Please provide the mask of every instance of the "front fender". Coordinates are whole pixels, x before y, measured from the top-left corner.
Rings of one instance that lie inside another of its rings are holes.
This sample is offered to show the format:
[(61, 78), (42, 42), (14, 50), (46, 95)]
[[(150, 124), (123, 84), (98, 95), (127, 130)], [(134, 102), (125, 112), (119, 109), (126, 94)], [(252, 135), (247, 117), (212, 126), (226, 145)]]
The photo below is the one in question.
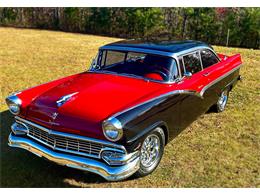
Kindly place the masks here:
[(179, 128), (179, 116), (180, 102), (181, 94), (176, 94), (172, 96), (163, 96), (139, 105), (128, 110), (122, 113), (120, 113), (116, 116), (121, 122), (123, 127), (124, 135), (123, 139), (122, 139), (121, 143), (131, 150), (135, 149), (142, 142), (143, 138), (155, 128), (159, 126), (163, 128), (167, 136), (166, 141), (178, 133), (177, 129)]

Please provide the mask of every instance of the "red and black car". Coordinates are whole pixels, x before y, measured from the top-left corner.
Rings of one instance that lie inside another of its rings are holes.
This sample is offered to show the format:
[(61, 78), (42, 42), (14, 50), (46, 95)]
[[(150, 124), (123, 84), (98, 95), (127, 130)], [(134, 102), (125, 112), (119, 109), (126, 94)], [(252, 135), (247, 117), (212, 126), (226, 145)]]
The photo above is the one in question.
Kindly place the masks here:
[(211, 109), (222, 113), (227, 103), (229, 93), (240, 78), (239, 72), (241, 65), (241, 58), (239, 54), (228, 56), (215, 53), (212, 47), (202, 42), (192, 41), (143, 42), (135, 40), (112, 43), (101, 47), (89, 70), (81, 73), (60, 79), (13, 94), (5, 99), (11, 112), (15, 115), (15, 121), (11, 128), (12, 132), (9, 137), (9, 146), (25, 149), (37, 155), (48, 159), (62, 165), (92, 172), (100, 175), (108, 180), (114, 181), (124, 179), (135, 173), (139, 176), (145, 176), (155, 170), (163, 155), (165, 145), (175, 137), (199, 116)]

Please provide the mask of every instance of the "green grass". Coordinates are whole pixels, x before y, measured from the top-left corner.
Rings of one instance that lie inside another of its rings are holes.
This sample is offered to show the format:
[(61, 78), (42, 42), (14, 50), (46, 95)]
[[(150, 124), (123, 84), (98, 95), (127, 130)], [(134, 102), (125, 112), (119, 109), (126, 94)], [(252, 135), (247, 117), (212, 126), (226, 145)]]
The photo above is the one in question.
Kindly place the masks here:
[(166, 146), (165, 153), (159, 166), (153, 174), (143, 178), (131, 178), (125, 181), (117, 182), (108, 182), (94, 174), (76, 170), (51, 163), (20, 149), (14, 149), (7, 146), (7, 139), (13, 119), (5, 104), (4, 99), (10, 92), (21, 90), (32, 86), (86, 70), (97, 51), (98, 47), (104, 44), (118, 40), (116, 38), (39, 30), (0, 28), (0, 75), (1, 93), (0, 100), (1, 122), (1, 187), (8, 187), (260, 187), (260, 84), (260, 50), (218, 47), (214, 47), (217, 52), (231, 55), (237, 53), (241, 53), (244, 65), (241, 71), (244, 81), (236, 86), (230, 95), (226, 111), (220, 114), (210, 113), (202, 116), (174, 140)]

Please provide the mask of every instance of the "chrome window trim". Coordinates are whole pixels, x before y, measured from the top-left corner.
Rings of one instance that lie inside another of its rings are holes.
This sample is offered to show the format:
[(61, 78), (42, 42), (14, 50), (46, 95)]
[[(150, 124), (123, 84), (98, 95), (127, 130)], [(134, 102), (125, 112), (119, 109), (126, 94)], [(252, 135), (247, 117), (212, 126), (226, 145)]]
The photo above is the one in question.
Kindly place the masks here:
[(197, 46), (199, 47), (194, 47), (190, 49), (181, 51), (182, 52), (175, 53), (172, 55), (178, 57), (183, 56), (187, 54), (192, 53), (197, 50), (208, 49), (216, 56), (219, 61), (220, 61), (220, 59), (213, 49), (207, 46)]
[(174, 53), (172, 52), (163, 51), (154, 49), (145, 49), (136, 47), (118, 46), (112, 46), (106, 45), (108, 46), (103, 46), (98, 49), (101, 50), (110, 50), (127, 51), (143, 53), (155, 54), (170, 57), (172, 57), (176, 59), (180, 56), (190, 53), (194, 52), (195, 50), (204, 49), (208, 49), (214, 53), (219, 60), (218, 54), (217, 56), (215, 52), (211, 47), (207, 46), (197, 46), (189, 49)]
[[(107, 45), (99, 48), (99, 52), (102, 50), (106, 50), (125, 51), (130, 52), (145, 53), (159, 55), (170, 57), (174, 58), (178, 67), (179, 73), (179, 78), (176, 79), (171, 81), (171, 80), (164, 82), (166, 81), (159, 81), (151, 79), (145, 79), (145, 80), (154, 82), (158, 83), (167, 84), (172, 84), (177, 82), (181, 80), (183, 77), (181, 74), (180, 70), (180, 66), (178, 60), (178, 58), (190, 53), (192, 53), (198, 50), (200, 55), (200, 51), (199, 50), (204, 49), (208, 49), (215, 54), (219, 61), (220, 61), (219, 57), (218, 57), (213, 49), (208, 46), (199, 46), (189, 49), (174, 53), (172, 52), (168, 52), (157, 50), (150, 49), (136, 48), (138, 47), (116, 46)], [(99, 73), (102, 71), (96, 71), (94, 70), (92, 64), (87, 72), (92, 72)], [(139, 78), (131, 75), (128, 76), (130, 77), (135, 78)], [(201, 62), (202, 69), (203, 71), (203, 66)], [(182, 57), (183, 64), (184, 66), (184, 62)], [(185, 72), (186, 71), (185, 69), (185, 65), (184, 68)], [(108, 73), (106, 74), (112, 74), (110, 73), (112, 72)]]
[(181, 80), (179, 80), (180, 82), (183, 78), (184, 77), (181, 73), (181, 67), (180, 69), (181, 64), (179, 63), (180, 59), (182, 61), (183, 71), (186, 72), (186, 70), (184, 64), (183, 57), (181, 56), (179, 57), (178, 58), (178, 62), (180, 75), (179, 79)]
[(124, 146), (120, 145), (110, 142), (102, 140), (100, 140), (93, 138), (86, 137), (78, 135), (67, 133), (55, 131), (49, 129), (32, 122), (24, 119), (20, 117), (16, 116), (15, 115), (15, 119), (33, 126), (42, 130), (50, 134), (60, 136), (76, 139), (80, 139), (79, 140), (91, 142), (108, 146), (115, 148), (117, 148), (125, 151), (126, 154), (127, 152)]
[(184, 64), (184, 60), (182, 55), (181, 60), (182, 58), (182, 63), (184, 71), (185, 72), (186, 72), (186, 68)]
[(182, 77), (181, 78), (181, 73), (180, 66), (179, 59), (175, 60), (177, 61), (177, 66), (179, 74), (178, 78), (179, 76), (179, 81)]
[(158, 50), (149, 49), (145, 49), (134, 47), (129, 47), (113, 46), (104, 46), (99, 48), (101, 49), (99, 50), (109, 50), (122, 51), (135, 52), (140, 53), (144, 53), (160, 55), (170, 57), (172, 57), (172, 53), (170, 52), (166, 52)]
[(202, 62), (201, 54), (201, 50), (202, 49), (198, 50), (198, 53), (200, 61), (201, 67), (201, 71), (205, 70), (204, 69)]
[(195, 74), (204, 70), (203, 69), (200, 53), (200, 50), (195, 50), (193, 51), (188, 53), (180, 56), (178, 56), (182, 58), (182, 60), (185, 73), (186, 71), (186, 70), (183, 57), (187, 56), (191, 54), (195, 54), (198, 53), (199, 60), (200, 62), (201, 70), (193, 74)]
[[(110, 74), (114, 75), (125, 76), (131, 78), (135, 78), (144, 80), (150, 82), (150, 81), (152, 82), (164, 84), (170, 84), (175, 83), (177, 82), (179, 78), (173, 79), (175, 80), (170, 79), (167, 81), (163, 81), (147, 78), (140, 76), (131, 74), (123, 73), (118, 73), (110, 71), (104, 70), (95, 70), (92, 65), (91, 66), (87, 72), (97, 73)], [(110, 50), (115, 51), (119, 51), (132, 52), (150, 54), (160, 55), (165, 57), (169, 57), (175, 60), (176, 65), (178, 70), (178, 78), (180, 75), (179, 69), (178, 62), (175, 58), (171, 56), (167, 56), (162, 54), (156, 53), (152, 50), (151, 51), (153, 52), (145, 52), (148, 50), (143, 50), (143, 49), (139, 51), (126, 50), (126, 49), (123, 50), (121, 46), (120, 49), (116, 50), (117, 49), (111, 49)], [(109, 50), (109, 49), (105, 49), (104, 50), (102, 46), (102, 49), (99, 49), (99, 53), (102, 53), (106, 50), (106, 52), (107, 54), (107, 50)], [(132, 48), (135, 49), (140, 49), (138, 48)], [(98, 55), (99, 57), (103, 55), (99, 55)], [(165, 53), (164, 51), (163, 53)], [(97, 60), (99, 61), (101, 60)]]
[(207, 67), (205, 68), (207, 68), (220, 62), (221, 62), (220, 58), (218, 56), (214, 51), (207, 48), (203, 48), (205, 49), (200, 49), (199, 53), (200, 52), (201, 65), (202, 63), (203, 69), (205, 69), (203, 65), (202, 60), (201, 54), (202, 50), (207, 50), (207, 49), (212, 52), (215, 57), (217, 58), (218, 62)]
[[(181, 51), (182, 52), (173, 53), (172, 56), (176, 60), (178, 65), (180, 66), (178, 59), (181, 58), (182, 60), (183, 65), (184, 69), (184, 72), (186, 72), (186, 69), (184, 63), (183, 56), (188, 55), (186, 54), (192, 53), (196, 51), (199, 51), (199, 55), (200, 55), (200, 51), (203, 49), (207, 49), (211, 51), (217, 58), (219, 61), (219, 62), (221, 61), (217, 54), (215, 52), (211, 47), (207, 46), (196, 46), (198, 47), (194, 47), (190, 49)], [(183, 75), (182, 76), (180, 71), (180, 77), (179, 81), (180, 81), (184, 78)], [(202, 70), (201, 71), (203, 70), (203, 66), (201, 61)]]

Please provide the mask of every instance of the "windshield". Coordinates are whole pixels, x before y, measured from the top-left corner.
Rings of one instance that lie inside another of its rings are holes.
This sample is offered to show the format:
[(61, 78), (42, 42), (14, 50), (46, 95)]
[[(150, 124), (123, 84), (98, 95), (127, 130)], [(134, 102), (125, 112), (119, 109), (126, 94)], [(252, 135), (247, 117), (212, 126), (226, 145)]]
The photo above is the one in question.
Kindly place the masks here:
[(160, 81), (170, 81), (176, 79), (178, 76), (178, 71), (176, 63), (174, 59), (170, 57), (168, 57), (157, 55), (144, 53), (140, 53), (124, 51), (104, 50), (100, 50), (99, 54), (97, 58), (92, 65), (92, 70), (99, 71), (107, 71), (119, 74), (128, 75), (145, 78)]

